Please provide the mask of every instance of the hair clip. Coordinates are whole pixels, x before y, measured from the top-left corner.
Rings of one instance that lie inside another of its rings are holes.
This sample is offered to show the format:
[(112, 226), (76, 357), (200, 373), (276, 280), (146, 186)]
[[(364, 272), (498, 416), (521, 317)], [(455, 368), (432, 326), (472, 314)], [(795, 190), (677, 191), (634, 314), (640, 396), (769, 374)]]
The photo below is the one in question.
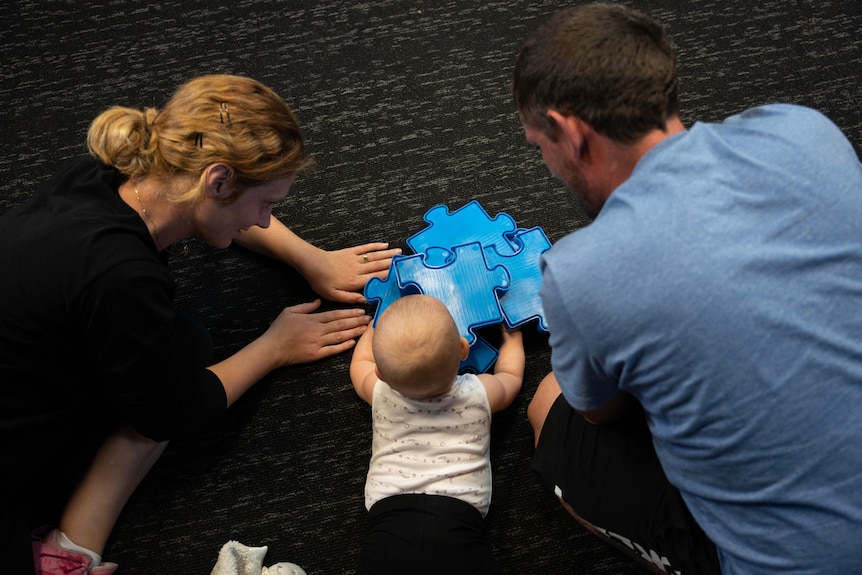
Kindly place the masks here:
[(222, 102), (219, 107), (219, 111), (220, 119), (221, 123), (226, 125), (231, 128), (232, 122), (230, 116), (227, 103)]
[(203, 133), (199, 132), (195, 134), (195, 144), (198, 148), (202, 148), (203, 146)]

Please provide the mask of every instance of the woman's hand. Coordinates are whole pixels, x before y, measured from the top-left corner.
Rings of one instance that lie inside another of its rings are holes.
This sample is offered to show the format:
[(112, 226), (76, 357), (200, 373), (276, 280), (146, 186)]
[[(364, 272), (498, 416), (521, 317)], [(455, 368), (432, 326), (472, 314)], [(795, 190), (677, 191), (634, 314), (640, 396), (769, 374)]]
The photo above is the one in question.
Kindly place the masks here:
[(285, 308), (277, 317), (262, 337), (267, 339), (274, 348), (280, 366), (313, 362), (348, 350), (354, 347), (356, 339), (363, 334), (372, 318), (361, 309), (340, 309), (314, 313), (319, 307), (322, 301), (318, 300)]
[(357, 304), (366, 303), (361, 292), (368, 280), (373, 277), (386, 278), (393, 256), (402, 253), (400, 248), (389, 249), (387, 243), (378, 242), (332, 251), (321, 250), (311, 266), (305, 266), (300, 271), (317, 294), (333, 302)]
[(356, 339), (364, 333), (371, 319), (362, 309), (343, 309), (314, 313), (322, 303), (318, 300), (285, 308), (262, 335), (231, 356), (209, 368), (218, 376), (225, 389), (228, 407), (255, 383), (271, 371), (282, 366), (313, 362), (342, 352), (354, 347)]
[(389, 249), (389, 243), (376, 242), (338, 250), (328, 251), (316, 247), (302, 239), (273, 217), (268, 228), (253, 227), (243, 232), (236, 242), (248, 249), (282, 261), (295, 268), (319, 295), (333, 302), (353, 304), (364, 304), (365, 300), (361, 292), (368, 280), (374, 277), (386, 278), (392, 257), (402, 252), (400, 248)]

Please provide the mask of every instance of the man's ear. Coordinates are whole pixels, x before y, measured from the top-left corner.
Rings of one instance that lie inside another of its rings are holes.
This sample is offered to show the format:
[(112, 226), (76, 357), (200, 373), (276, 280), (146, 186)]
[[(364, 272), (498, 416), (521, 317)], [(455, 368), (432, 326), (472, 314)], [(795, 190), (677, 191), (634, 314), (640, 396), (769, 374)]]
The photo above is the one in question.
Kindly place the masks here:
[(208, 197), (220, 200), (227, 200), (233, 196), (235, 185), (233, 179), (234, 171), (229, 165), (222, 163), (217, 163), (208, 167), (205, 178), (206, 193)]
[(563, 114), (555, 110), (548, 110), (547, 117), (550, 122), (556, 126), (559, 137), (570, 149), (570, 153), (577, 159), (581, 159), (585, 153), (586, 138), (589, 127), (581, 120), (576, 116), (569, 114)]

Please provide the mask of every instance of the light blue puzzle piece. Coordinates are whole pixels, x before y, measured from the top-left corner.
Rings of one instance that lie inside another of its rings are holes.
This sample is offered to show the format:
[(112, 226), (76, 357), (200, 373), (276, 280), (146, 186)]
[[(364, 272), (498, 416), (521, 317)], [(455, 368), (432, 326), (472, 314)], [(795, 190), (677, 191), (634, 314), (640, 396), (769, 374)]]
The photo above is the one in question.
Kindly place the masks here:
[(544, 232), (539, 226), (528, 230), (519, 230), (514, 234), (513, 241), (521, 247), (514, 255), (500, 255), (494, 246), (485, 246), (485, 258), (489, 267), (501, 265), (507, 269), (510, 277), (510, 285), (508, 290), (498, 296), (500, 306), (504, 315), (507, 327), (514, 328), (524, 324), (535, 318), (539, 319), (538, 328), (543, 331), (548, 331), (543, 314), (539, 293), (541, 281), (540, 259), (543, 253), (551, 248), (551, 244)]
[(370, 302), (378, 302), (373, 321), (371, 325), (376, 326), (378, 318), (389, 305), (403, 295), (398, 282), (395, 267), (397, 261), (408, 256), (396, 255), (392, 259), (386, 280), (383, 280), (377, 277), (372, 277), (366, 284), (363, 291), (364, 297)]
[(402, 257), (393, 263), (401, 293), (413, 289), (441, 300), (449, 310), (461, 334), (471, 346), (477, 340), (472, 329), (500, 322), (504, 319), (497, 300), (497, 291), (508, 289), (510, 282), (508, 273), (502, 265), (490, 269), (486, 263), (481, 243), (474, 242), (452, 248), (453, 256), (445, 265), (434, 267), (427, 265), (425, 254)]
[(497, 359), (500, 352), (483, 338), (477, 335), (475, 342), (470, 347), (470, 351), (466, 360), (462, 361), (459, 367), (459, 373), (463, 374), (468, 372), (476, 374), (484, 373), (488, 371)]
[[(386, 281), (376, 277), (370, 279), (366, 284), (364, 291), (365, 298), (370, 302), (378, 302), (372, 325), (376, 327), (378, 319), (389, 305), (404, 295), (399, 288), (393, 262), (390, 267)], [(475, 341), (471, 346), (468, 358), (461, 362), (458, 373), (485, 373), (494, 363), (499, 355), (499, 351), (478, 335)]]
[[(428, 253), (427, 266), (441, 266), (451, 259), (451, 255), (447, 255), (445, 250), (451, 251), (452, 247), (478, 241), (484, 247), (494, 245), (498, 254), (507, 255), (515, 254), (515, 247), (508, 241), (507, 236), (516, 230), (516, 224), (511, 216), (502, 212), (492, 219), (477, 200), (473, 200), (450, 214), (447, 206), (443, 205), (434, 206), (425, 213), (424, 218), (429, 224), (425, 229), (408, 238), (407, 243), (416, 254)], [(439, 248), (432, 252), (430, 248)]]

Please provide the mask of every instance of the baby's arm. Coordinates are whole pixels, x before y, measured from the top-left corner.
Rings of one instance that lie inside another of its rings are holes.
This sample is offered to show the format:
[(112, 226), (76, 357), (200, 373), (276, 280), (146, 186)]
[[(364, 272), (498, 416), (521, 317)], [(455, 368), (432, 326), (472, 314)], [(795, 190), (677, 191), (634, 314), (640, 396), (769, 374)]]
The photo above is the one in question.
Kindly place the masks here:
[(369, 404), (372, 404), (373, 390), (378, 378), (375, 361), (372, 350), (373, 327), (369, 325), (358, 341), (354, 350), (350, 366), (350, 376), (355, 390), (359, 397)]
[(508, 331), (503, 328), (502, 342), (499, 352), (499, 356), (494, 368), (494, 374), (482, 374), (478, 376), (485, 387), (492, 413), (497, 412), (511, 405), (521, 388), (523, 380), (525, 361), (522, 333), (519, 329)]

